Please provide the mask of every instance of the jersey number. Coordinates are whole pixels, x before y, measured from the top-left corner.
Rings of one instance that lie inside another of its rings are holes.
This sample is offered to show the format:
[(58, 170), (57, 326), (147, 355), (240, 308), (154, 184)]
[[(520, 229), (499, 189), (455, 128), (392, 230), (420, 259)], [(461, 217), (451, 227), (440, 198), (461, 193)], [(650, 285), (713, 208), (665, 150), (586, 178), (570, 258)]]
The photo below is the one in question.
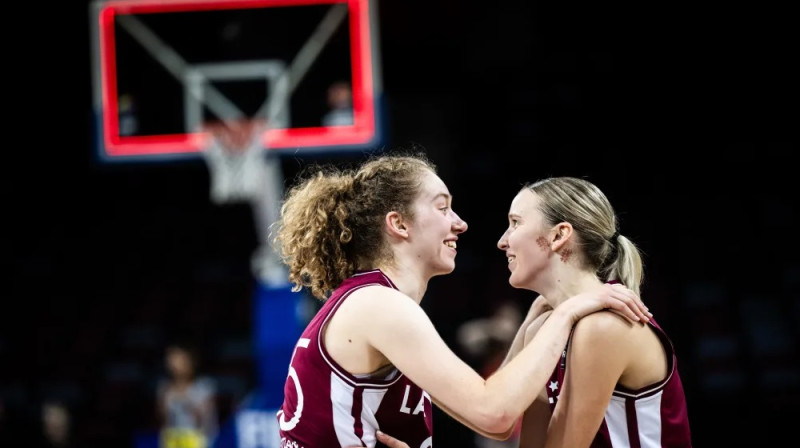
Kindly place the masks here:
[(287, 422), (282, 409), (278, 413), (280, 430), (287, 431), (294, 429), (299, 422), (301, 417), (304, 405), (304, 399), (301, 385), (295, 369), (293, 368), (292, 363), (298, 348), (298, 347), (307, 348), (310, 342), (310, 338), (300, 338), (293, 352), (288, 371), (288, 377), (292, 379), (296, 390), (297, 404), (293, 417)]

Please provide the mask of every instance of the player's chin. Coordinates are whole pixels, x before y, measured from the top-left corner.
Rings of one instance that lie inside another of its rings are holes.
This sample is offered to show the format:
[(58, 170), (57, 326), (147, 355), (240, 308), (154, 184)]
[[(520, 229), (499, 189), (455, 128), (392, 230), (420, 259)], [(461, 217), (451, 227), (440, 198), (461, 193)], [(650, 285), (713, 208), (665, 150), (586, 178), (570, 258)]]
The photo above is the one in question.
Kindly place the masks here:
[(521, 289), (533, 291), (539, 291), (536, 287), (534, 282), (530, 279), (517, 279), (512, 276), (509, 279), (509, 285), (516, 289)]
[(449, 258), (451, 259), (446, 259), (441, 262), (435, 269), (436, 273), (435, 275), (444, 275), (452, 273), (455, 269), (456, 264), (454, 258)]
[(509, 281), (510, 286), (514, 287), (515, 288), (524, 288), (524, 283), (523, 279), (521, 279), (519, 275), (515, 275), (515, 271), (512, 271), (509, 276), (508, 283)]

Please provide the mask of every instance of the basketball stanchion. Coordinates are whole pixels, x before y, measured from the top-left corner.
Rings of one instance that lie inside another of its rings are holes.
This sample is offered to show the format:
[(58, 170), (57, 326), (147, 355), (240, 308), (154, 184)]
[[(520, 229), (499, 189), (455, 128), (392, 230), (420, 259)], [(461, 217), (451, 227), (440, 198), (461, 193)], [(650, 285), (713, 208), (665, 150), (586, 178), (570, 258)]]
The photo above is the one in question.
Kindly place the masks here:
[(258, 387), (247, 398), (229, 423), (222, 425), (217, 447), (239, 448), (249, 445), (241, 440), (259, 440), (263, 448), (278, 448), (279, 444), (277, 421), (274, 417), (283, 399), (283, 388), (294, 345), (304, 326), (305, 314), (301, 295), (291, 291), (288, 272), (269, 242), (269, 227), (278, 219), (284, 186), (279, 156), (268, 152), (264, 139), (268, 124), (265, 119), (247, 119), (206, 122), (204, 127), (203, 157), (208, 166), (211, 183), (210, 198), (215, 204), (236, 203), (248, 203), (252, 210), (259, 243), (251, 258), (251, 267), (257, 282), (253, 298), (253, 353), (258, 379)]

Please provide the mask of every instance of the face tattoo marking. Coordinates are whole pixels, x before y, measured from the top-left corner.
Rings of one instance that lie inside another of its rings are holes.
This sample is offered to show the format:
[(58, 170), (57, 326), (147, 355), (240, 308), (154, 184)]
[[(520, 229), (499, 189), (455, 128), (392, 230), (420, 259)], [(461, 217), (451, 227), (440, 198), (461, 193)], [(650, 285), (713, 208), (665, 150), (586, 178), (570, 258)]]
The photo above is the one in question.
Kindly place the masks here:
[(537, 238), (536, 242), (539, 247), (544, 251), (548, 250), (549, 246), (549, 245), (546, 238), (542, 236), (541, 236)]

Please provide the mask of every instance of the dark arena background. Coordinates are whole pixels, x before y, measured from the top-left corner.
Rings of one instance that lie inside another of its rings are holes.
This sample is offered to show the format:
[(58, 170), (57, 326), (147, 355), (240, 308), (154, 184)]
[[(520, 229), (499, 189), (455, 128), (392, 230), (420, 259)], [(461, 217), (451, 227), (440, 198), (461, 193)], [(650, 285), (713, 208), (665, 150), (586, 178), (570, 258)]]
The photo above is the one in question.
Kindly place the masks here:
[[(506, 260), (495, 244), (505, 228), (507, 207), (522, 183), (554, 174), (586, 177), (606, 192), (619, 215), (621, 233), (640, 245), (645, 255), (645, 281), (642, 296), (675, 343), (696, 447), (771, 446), (793, 438), (800, 399), (800, 300), (798, 149), (800, 144), (796, 17), (787, 4), (574, 4), (551, 2), (380, 1), (375, 2), (379, 32), (382, 134), (378, 149), (424, 147), (454, 194), (453, 207), (470, 225), (459, 241), (455, 273), (434, 279), (422, 304), (449, 345), (479, 371), (489, 368), (493, 351), (470, 351), (459, 336), (467, 324), (489, 317), (508, 302), (524, 313), (533, 295), (509, 288), (502, 298), (487, 293), (507, 286)], [(67, 1), (30, 5), (5, 17), (17, 21), (15, 34), (6, 37), (6, 78), (4, 220), (5, 285), (0, 333), (0, 447), (151, 448), (157, 428), (155, 386), (164, 373), (164, 347), (174, 336), (191, 337), (200, 349), (202, 372), (217, 380), (220, 427), (225, 428), (259, 385), (254, 297), (258, 289), (251, 262), (261, 234), (248, 203), (215, 204), (209, 199), (210, 171), (201, 158), (153, 163), (109, 163), (98, 156), (89, 2)], [(355, 151), (282, 152), (280, 169), (288, 184), (303, 167), (319, 161), (350, 162), (371, 152), (363, 147)], [(434, 425), (436, 447), (484, 447), (470, 431), (437, 410)], [(69, 443), (60, 445), (47, 437), (42, 410), (53, 402), (66, 409)], [(308, 108), (321, 111), (319, 102), (308, 100)], [(161, 93), (155, 85), (142, 91)]]

